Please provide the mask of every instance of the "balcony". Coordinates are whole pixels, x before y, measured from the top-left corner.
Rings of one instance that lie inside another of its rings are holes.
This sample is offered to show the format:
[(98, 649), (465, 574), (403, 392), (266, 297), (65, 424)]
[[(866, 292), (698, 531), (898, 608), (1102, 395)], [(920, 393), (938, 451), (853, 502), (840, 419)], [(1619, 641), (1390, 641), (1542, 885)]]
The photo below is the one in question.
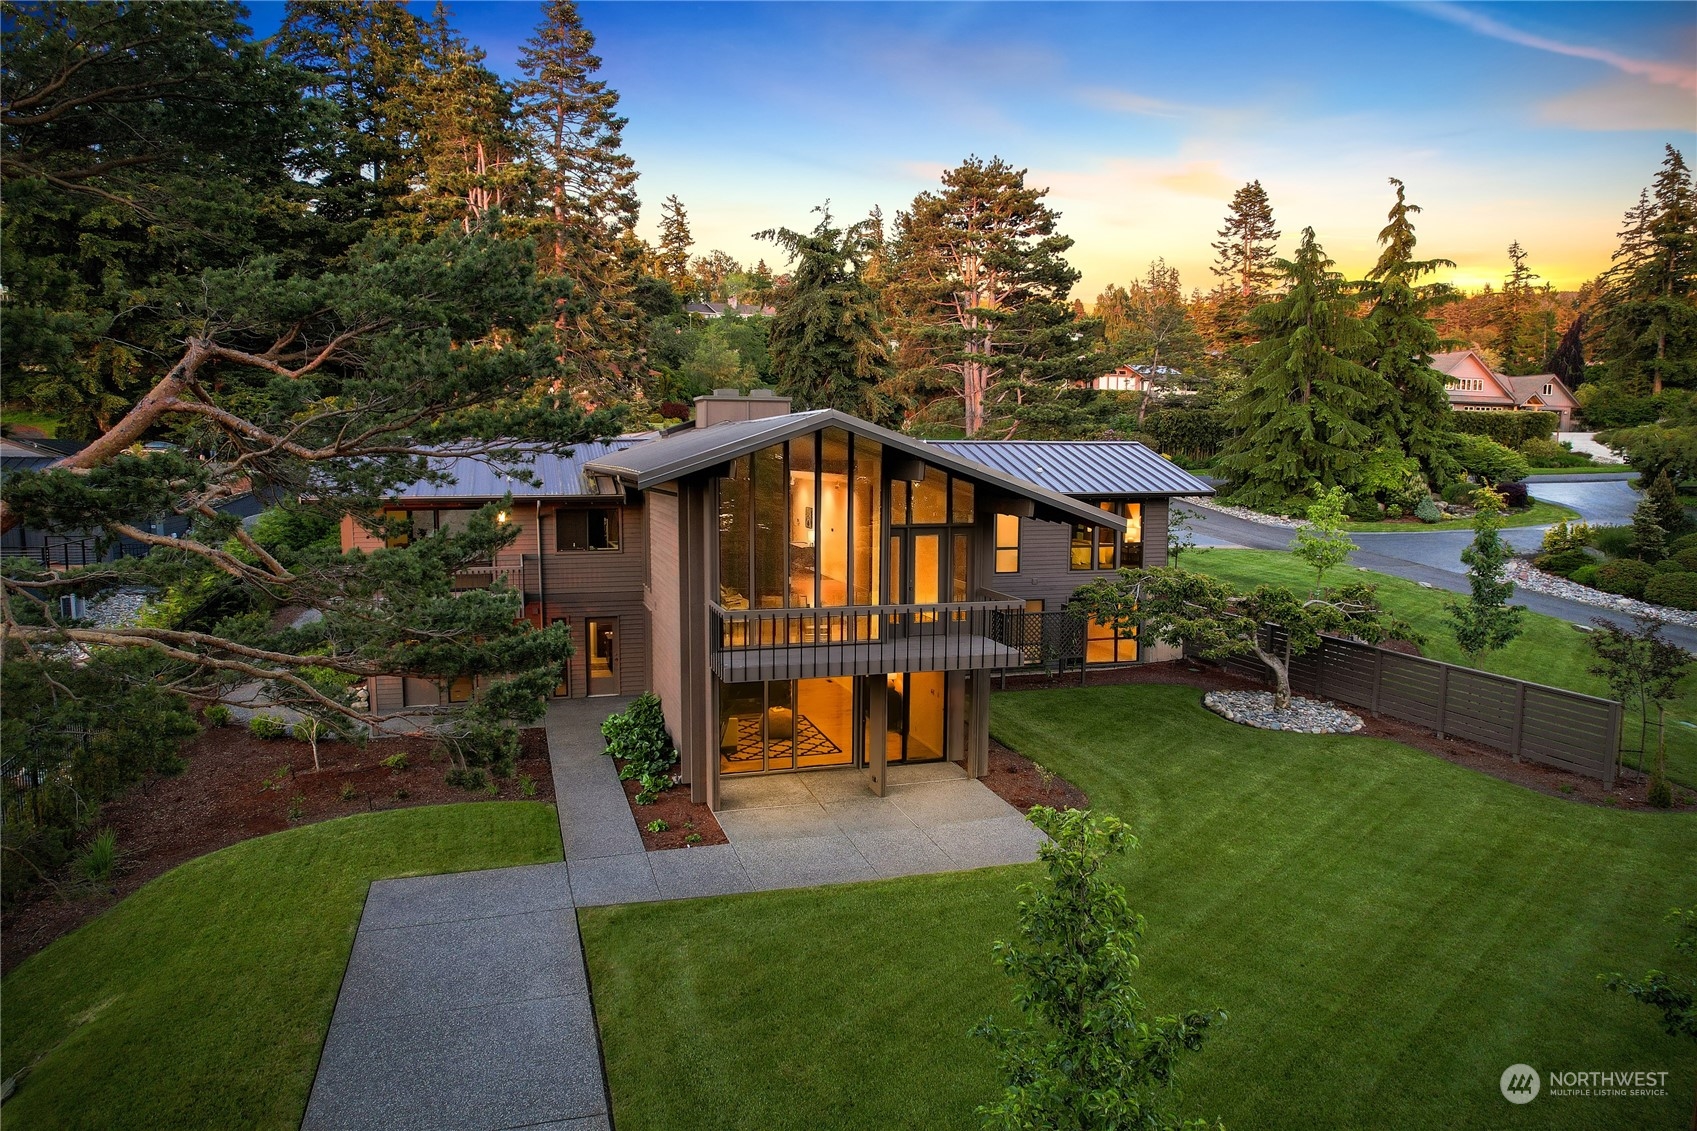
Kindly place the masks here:
[(1013, 622), (1025, 606), (1018, 600), (989, 600), (957, 603), (731, 610), (709, 601), (711, 664), (721, 681), (732, 683), (899, 672), (997, 669), (1022, 665)]

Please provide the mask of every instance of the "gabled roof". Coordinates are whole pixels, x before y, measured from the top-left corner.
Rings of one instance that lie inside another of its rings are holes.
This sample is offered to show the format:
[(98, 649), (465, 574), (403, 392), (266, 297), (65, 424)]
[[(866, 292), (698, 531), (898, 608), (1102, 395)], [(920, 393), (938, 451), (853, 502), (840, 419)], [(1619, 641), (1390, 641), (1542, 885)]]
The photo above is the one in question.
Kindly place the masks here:
[[(1556, 374), (1539, 374), (1513, 377), (1502, 376), (1498, 379), (1509, 387), (1511, 394), (1518, 403), (1527, 403), (1536, 398), (1542, 403), (1565, 402), (1564, 407), (1576, 403), (1563, 381)], [(1543, 391), (1545, 385), (1551, 385), (1555, 391), (1546, 398)]]
[(439, 484), (423, 481), (407, 486), (390, 496), (400, 501), (451, 500), (493, 500), (511, 493), (514, 499), (546, 499), (593, 496), (597, 493), (583, 469), (589, 461), (616, 453), (648, 439), (645, 434), (606, 441), (575, 444), (564, 454), (539, 448), (532, 450), (529, 462), (518, 465), (541, 481), (537, 487), (513, 476), (505, 467), (493, 466), (481, 459), (449, 454), (431, 458), (431, 468), (448, 473), (451, 481)]
[(1491, 368), (1475, 350), (1465, 348), (1465, 350), (1441, 352), (1431, 355), (1430, 366), (1444, 374), (1452, 374), (1468, 357), (1472, 357), (1487, 373), (1493, 372)]
[(1078, 441), (950, 440), (930, 441), (931, 445), (1027, 480), (1065, 495), (1107, 498), (1214, 494), (1213, 488), (1144, 445), (1134, 441), (1088, 440)]
[(715, 467), (738, 457), (784, 441), (830, 427), (876, 441), (888, 449), (918, 458), (942, 469), (949, 470), (1013, 496), (1030, 499), (1037, 503), (1038, 517), (1056, 521), (1084, 521), (1117, 529), (1123, 528), (1124, 520), (1031, 481), (834, 410), (818, 410), (745, 421), (731, 421), (704, 428), (688, 429), (591, 460), (585, 466), (590, 473), (614, 475), (640, 491)]

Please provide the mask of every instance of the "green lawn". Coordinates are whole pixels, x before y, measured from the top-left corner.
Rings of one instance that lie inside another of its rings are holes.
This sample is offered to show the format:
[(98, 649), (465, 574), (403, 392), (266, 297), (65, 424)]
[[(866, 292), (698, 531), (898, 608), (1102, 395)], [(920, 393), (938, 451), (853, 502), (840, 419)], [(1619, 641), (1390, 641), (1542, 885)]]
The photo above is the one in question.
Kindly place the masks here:
[[(1592, 662), (1587, 636), (1566, 621), (1528, 611), (1524, 616), (1525, 632), (1505, 649), (1485, 656), (1476, 666), (1489, 672), (1609, 698), (1607, 683), (1587, 671)], [(1328, 576), (1329, 583), (1363, 579), (1377, 585), (1381, 601), (1425, 635), (1424, 655), (1454, 664), (1464, 662), (1447, 621), (1445, 603), (1457, 595), (1425, 588), (1411, 581), (1345, 566)], [(1291, 554), (1279, 551), (1213, 549), (1183, 555), (1183, 567), (1216, 576), (1244, 589), (1260, 583), (1285, 585), (1302, 590), (1313, 587), (1313, 570)], [(1686, 684), (1685, 693), (1668, 712), (1668, 761), (1670, 778), (1697, 789), (1697, 678), (1695, 674)], [(1639, 718), (1634, 704), (1628, 704), (1624, 744), (1637, 751)], [(1637, 753), (1627, 755), (1628, 764), (1637, 765)], [(1616, 623), (1630, 623), (1628, 618), (1615, 615)], [(1607, 616), (1609, 611), (1598, 608), (1597, 616)], [(1650, 744), (1655, 745), (1652, 725)]]
[[(1518, 527), (1548, 525), (1581, 517), (1578, 512), (1570, 508), (1534, 498), (1526, 509), (1505, 514), (1503, 523), (1504, 527)], [(1446, 519), (1432, 524), (1407, 521), (1351, 522), (1345, 524), (1347, 531), (1360, 533), (1379, 532), (1410, 533), (1465, 529), (1471, 529), (1472, 519)]]
[(48, 438), (54, 438), (61, 423), (60, 418), (20, 409), (5, 408), (0, 410), (0, 421), (10, 428), (25, 427), (37, 429)]
[[(1231, 1019), (1184, 1070), (1185, 1108), (1235, 1127), (1485, 1128), (1680, 1127), (1695, 1084), (1689, 1045), (1663, 1035), (1650, 1010), (1599, 989), (1597, 973), (1667, 963), (1672, 937), (1659, 915), (1696, 897), (1697, 817), (1602, 810), (1544, 797), (1383, 740), (1247, 732), (1200, 709), (1193, 688), (1134, 685), (1000, 694), (993, 701), (995, 735), (1087, 789), (1095, 807), (1126, 817), (1144, 843), (1115, 870), (1149, 924), (1138, 985), (1154, 1009), (1223, 1006)], [(628, 1131), (681, 1128), (974, 1128), (973, 1108), (998, 1089), (989, 1052), (966, 1034), (986, 1012), (1006, 1013), (1009, 987), (991, 959), (990, 942), (1012, 933), (1016, 885), (1037, 873), (1029, 866), (834, 888), (580, 911), (619, 1128)], [(1663, 1099), (1554, 1099), (1512, 1108), (1498, 1094), (1499, 1073), (1516, 1061), (1542, 1068), (1639, 1065), (1673, 1073)]]
[(315, 824), (244, 842), (187, 863), (148, 884), (104, 915), (53, 944), (6, 976), (3, 985), (5, 1023), (0, 1052), (5, 1077), (34, 1066), (3, 1112), (7, 1129), (299, 1127), (369, 882), (388, 877), (535, 863), (561, 859), (559, 827), (553, 806), (537, 802), (484, 802), (364, 814)]

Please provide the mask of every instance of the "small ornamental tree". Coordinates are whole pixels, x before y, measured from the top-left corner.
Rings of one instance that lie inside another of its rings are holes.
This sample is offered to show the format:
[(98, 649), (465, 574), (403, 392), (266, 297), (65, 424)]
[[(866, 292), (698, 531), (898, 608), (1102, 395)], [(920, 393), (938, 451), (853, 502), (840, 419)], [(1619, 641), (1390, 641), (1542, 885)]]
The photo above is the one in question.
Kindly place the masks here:
[(1290, 545), (1290, 551), (1316, 570), (1316, 589), (1323, 587), (1325, 572), (1345, 562), (1350, 554), (1360, 548), (1344, 532), (1346, 492), (1340, 487), (1334, 486), (1320, 493), (1316, 502), (1307, 508), (1308, 523), (1298, 529)]
[(1169, 510), (1167, 551), (1169, 567), (1178, 568), (1181, 553), (1197, 549), (1197, 544), (1193, 533), (1190, 529), (1191, 513), (1174, 507)]
[(1514, 591), (1514, 584), (1503, 577), (1503, 567), (1513, 552), (1500, 536), (1503, 497), (1489, 488), (1481, 488), (1475, 495), (1474, 540), (1460, 555), (1468, 570), (1470, 593), (1466, 601), (1446, 601), (1457, 643), (1471, 665), (1482, 655), (1504, 647), (1520, 634), (1523, 609), (1506, 604)]
[[(1618, 972), (1602, 977), (1606, 989), (1625, 992), (1638, 1001), (1661, 1010), (1664, 1029), (1669, 1036), (1685, 1036), (1697, 1041), (1697, 977), (1652, 969), (1636, 980), (1630, 980)], [(1673, 945), (1675, 954), (1697, 959), (1697, 904), (1689, 907), (1670, 909), (1664, 920), (1677, 926), (1679, 933)]]
[[(1392, 637), (1419, 642), (1420, 637), (1407, 623), (1387, 615), (1377, 601), (1374, 586), (1357, 583), (1324, 591), (1307, 599), (1279, 586), (1262, 585), (1243, 595), (1218, 579), (1169, 568), (1143, 571), (1121, 570), (1118, 577), (1089, 583), (1076, 592), (1071, 603), (1089, 617), (1124, 632), (1136, 629), (1165, 643), (1187, 647), (1211, 660), (1252, 653), (1274, 673), (1274, 708), (1284, 711), (1292, 706), (1289, 673), (1291, 660), (1319, 646), (1322, 633), (1351, 635), (1373, 644)], [(1269, 624), (1282, 626), (1286, 638), (1278, 644), (1263, 638), (1262, 627)]]
[(1667, 530), (1661, 523), (1659, 509), (1654, 497), (1646, 496), (1635, 508), (1631, 517), (1632, 532), (1631, 547), (1636, 557), (1643, 561), (1653, 563), (1661, 559), (1665, 552)]
[(1677, 695), (1694, 659), (1688, 652), (1660, 636), (1664, 623), (1650, 615), (1636, 616), (1631, 631), (1603, 617), (1593, 620), (1596, 630), (1588, 640), (1597, 661), (1589, 670), (1605, 679), (1613, 693), (1623, 701), (1636, 697), (1640, 716), (1639, 769), (1643, 766), (1649, 708), (1656, 708), (1658, 723), (1658, 746), (1652, 765), (1649, 801), (1664, 808), (1672, 804), (1672, 793), (1665, 776), (1665, 709)]
[(1007, 1085), (1000, 1100), (977, 1109), (987, 1129), (1063, 1128), (1073, 1130), (1206, 1128), (1204, 1120), (1183, 1121), (1172, 1111), (1179, 1097), (1171, 1079), (1180, 1053), (1199, 1049), (1211, 1027), (1227, 1019), (1220, 1009), (1146, 1019), (1147, 1008), (1130, 980), (1140, 964), (1134, 947), (1143, 933), (1143, 919), (1129, 909), (1124, 890), (1103, 874), (1109, 856), (1136, 846), (1136, 840), (1118, 818), (1072, 809), (1061, 812), (1037, 805), (1029, 818), (1051, 838), (1038, 851), (1047, 869), (1047, 883), (1022, 885), (1017, 942), (998, 941), (993, 948), (1007, 974), (1019, 982), (1015, 1000), (1028, 1022), (1011, 1028), (987, 1019), (973, 1031), (996, 1046)]

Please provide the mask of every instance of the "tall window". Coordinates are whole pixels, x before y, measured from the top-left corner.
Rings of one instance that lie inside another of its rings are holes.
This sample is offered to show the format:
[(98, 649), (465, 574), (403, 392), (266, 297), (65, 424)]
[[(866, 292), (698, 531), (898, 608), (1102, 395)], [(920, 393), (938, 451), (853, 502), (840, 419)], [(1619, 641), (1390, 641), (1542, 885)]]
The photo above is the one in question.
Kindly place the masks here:
[(1138, 502), (1121, 503), (1121, 514), (1126, 520), (1126, 527), (1122, 537), (1119, 563), (1121, 568), (1137, 569), (1143, 567), (1143, 533), (1142, 504)]
[(1091, 524), (1077, 523), (1072, 528), (1070, 563), (1073, 570), (1111, 570), (1117, 568), (1141, 568), (1143, 563), (1142, 542), (1142, 503), (1105, 501), (1097, 503), (1101, 510), (1124, 518), (1127, 524), (1123, 535), (1116, 537), (1111, 530)]
[(557, 512), (556, 531), (557, 551), (619, 550), (620, 546), (620, 511), (616, 508), (587, 508), (583, 509), (563, 509)]
[(995, 572), (1000, 573), (1018, 573), (1020, 566), (1020, 519), (1017, 515), (997, 514), (995, 518)]
[(1073, 523), (1071, 530), (1070, 555), (1070, 567), (1074, 570), (1091, 570), (1094, 559), (1094, 542), (1096, 527), (1093, 523)]

